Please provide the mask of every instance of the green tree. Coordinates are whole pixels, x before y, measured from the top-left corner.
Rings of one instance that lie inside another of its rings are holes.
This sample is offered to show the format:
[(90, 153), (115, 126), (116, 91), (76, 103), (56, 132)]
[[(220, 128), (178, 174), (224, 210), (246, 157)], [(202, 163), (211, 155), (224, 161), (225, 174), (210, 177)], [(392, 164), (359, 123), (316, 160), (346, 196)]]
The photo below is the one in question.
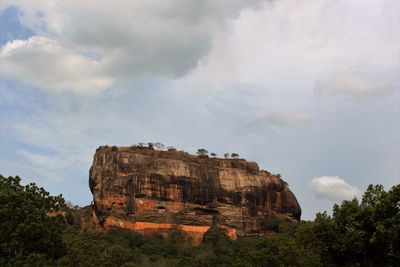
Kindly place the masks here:
[(302, 249), (296, 242), (294, 238), (286, 235), (275, 235), (273, 236), (267, 236), (247, 238), (242, 239), (235, 242), (235, 247), (233, 265), (236, 266), (306, 266), (319, 266), (319, 260), (317, 256), (309, 251)]
[(57, 266), (80, 266), (84, 267), (97, 266), (111, 266), (111, 256), (107, 250), (107, 244), (94, 234), (88, 233), (81, 233), (72, 231), (64, 233), (63, 237), (67, 245), (67, 254), (63, 257), (58, 260)]
[(222, 247), (227, 245), (230, 241), (229, 237), (226, 234), (224, 230), (220, 227), (216, 225), (212, 225), (207, 232), (206, 231), (202, 240), (202, 244), (210, 245), (213, 247), (217, 248)]
[(393, 186), (390, 191), (386, 192), (378, 186), (374, 186), (370, 185), (366, 193), (363, 198), (361, 205), (364, 211), (362, 215), (364, 219), (364, 223), (363, 227), (368, 237), (368, 242), (365, 250), (372, 262), (379, 262), (389, 266), (400, 266), (400, 185)]
[(361, 203), (356, 199), (344, 201), (339, 205), (334, 205), (332, 216), (327, 215), (327, 213), (318, 213), (316, 217), (315, 221), (302, 224), (296, 231), (296, 237), (299, 243), (304, 247), (311, 250), (320, 256), (325, 266), (335, 265), (346, 266), (400, 266), (400, 185), (396, 185), (386, 193), (381, 185), (370, 185), (364, 194)]
[(0, 265), (25, 265), (24, 261), (33, 262), (38, 262), (37, 266), (43, 265), (45, 261), (50, 261), (58, 259), (65, 254), (65, 245), (61, 238), (61, 234), (65, 224), (64, 219), (61, 215), (53, 216), (48, 216), (46, 212), (52, 212), (55, 214), (66, 205), (62, 195), (56, 196), (52, 196), (43, 188), (37, 186), (33, 183), (24, 186), (20, 184), (21, 179), (18, 176), (14, 177), (5, 177), (0, 174)]
[(208, 253), (204, 253), (204, 258), (202, 258), (202, 262), (208, 266), (231, 266), (233, 257), (232, 258), (233, 248), (233, 241), (226, 235), (226, 231), (222, 228), (216, 224), (210, 227), (208, 231), (204, 235), (202, 241), (202, 249), (206, 251), (211, 251)]

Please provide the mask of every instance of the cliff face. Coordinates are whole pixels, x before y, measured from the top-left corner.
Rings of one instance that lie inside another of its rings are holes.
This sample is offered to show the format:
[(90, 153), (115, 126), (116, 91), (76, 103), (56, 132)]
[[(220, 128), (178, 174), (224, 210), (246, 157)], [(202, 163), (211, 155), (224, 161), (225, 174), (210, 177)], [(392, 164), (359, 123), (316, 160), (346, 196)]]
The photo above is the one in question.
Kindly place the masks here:
[(232, 237), (254, 233), (262, 233), (275, 215), (284, 215), (299, 220), (301, 213), (300, 207), (294, 195), (280, 178), (265, 171), (260, 170), (257, 164), (240, 159), (221, 159), (195, 156), (184, 152), (174, 151), (158, 151), (148, 148), (100, 147), (96, 152), (90, 172), (89, 184), (93, 195), (95, 213), (99, 222), (102, 227), (116, 226), (135, 230), (144, 233), (162, 233), (174, 225), (178, 225), (194, 239), (195, 243), (200, 241), (204, 232), (214, 223), (218, 223), (225, 228)]

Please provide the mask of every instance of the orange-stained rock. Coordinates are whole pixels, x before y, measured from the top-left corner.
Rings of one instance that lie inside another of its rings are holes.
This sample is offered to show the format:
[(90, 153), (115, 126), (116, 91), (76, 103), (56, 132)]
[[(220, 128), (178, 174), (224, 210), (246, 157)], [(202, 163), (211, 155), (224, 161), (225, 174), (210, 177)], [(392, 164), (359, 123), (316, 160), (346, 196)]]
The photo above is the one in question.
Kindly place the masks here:
[(289, 189), (281, 178), (266, 171), (260, 170), (257, 164), (241, 159), (222, 159), (194, 156), (185, 152), (173, 151), (159, 151), (147, 148), (135, 147), (106, 147), (101, 147), (96, 151), (90, 173), (89, 185), (93, 194), (94, 206), (99, 223), (104, 228), (115, 226), (134, 230), (144, 234), (161, 233), (166, 231), (173, 225), (179, 225), (196, 243), (200, 242), (202, 236), (213, 223), (218, 223), (227, 230), (227, 234), (233, 238), (237, 236), (255, 233), (262, 233), (267, 230), (267, 226), (276, 215), (286, 216), (300, 221), (301, 209), (294, 195)]
[[(145, 235), (156, 234), (162, 234), (166, 233), (174, 226), (173, 224), (163, 223), (139, 222), (132, 222), (121, 219), (116, 218), (112, 216), (108, 216), (106, 220), (103, 225), (104, 229), (106, 230), (111, 227), (117, 227), (132, 230), (140, 233)], [(209, 228), (209, 226), (204, 226), (182, 225), (176, 225), (183, 231), (186, 233), (187, 237), (191, 239), (193, 244), (197, 245), (201, 243), (202, 238), (204, 234)], [(232, 238), (236, 238), (236, 233), (235, 229), (227, 229), (228, 236)]]

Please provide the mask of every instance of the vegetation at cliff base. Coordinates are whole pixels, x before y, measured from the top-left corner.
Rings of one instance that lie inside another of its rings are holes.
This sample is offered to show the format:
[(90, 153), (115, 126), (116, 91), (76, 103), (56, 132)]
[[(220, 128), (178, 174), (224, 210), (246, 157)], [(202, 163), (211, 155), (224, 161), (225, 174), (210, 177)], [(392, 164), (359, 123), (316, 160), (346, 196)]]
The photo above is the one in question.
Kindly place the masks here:
[(244, 237), (232, 240), (226, 236), (223, 229), (213, 225), (205, 235), (201, 245), (193, 246), (179, 227), (173, 227), (166, 238), (158, 235), (146, 237), (131, 231), (120, 229), (112, 229), (107, 234), (80, 230), (73, 218), (74, 213), (79, 212), (76, 208), (66, 206), (62, 196), (52, 196), (44, 189), (32, 184), (23, 186), (19, 177), (4, 177), (0, 175), (0, 266), (163, 266), (171, 267), (176, 266), (400, 266), (400, 184), (393, 187), (386, 192), (381, 185), (370, 185), (359, 202), (356, 198), (334, 206), (332, 214), (318, 213), (314, 221), (292, 223), (278, 219), (268, 227), (276, 232), (268, 236)]

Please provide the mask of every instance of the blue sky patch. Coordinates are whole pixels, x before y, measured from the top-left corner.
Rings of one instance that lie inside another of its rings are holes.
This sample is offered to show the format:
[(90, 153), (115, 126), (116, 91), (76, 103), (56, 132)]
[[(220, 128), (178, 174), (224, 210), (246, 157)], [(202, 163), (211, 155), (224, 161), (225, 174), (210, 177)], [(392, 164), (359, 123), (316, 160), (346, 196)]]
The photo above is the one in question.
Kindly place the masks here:
[(17, 39), (27, 39), (35, 34), (33, 30), (25, 26), (20, 23), (19, 16), (23, 13), (16, 7), (11, 6), (1, 11), (0, 16), (0, 46), (12, 40)]

